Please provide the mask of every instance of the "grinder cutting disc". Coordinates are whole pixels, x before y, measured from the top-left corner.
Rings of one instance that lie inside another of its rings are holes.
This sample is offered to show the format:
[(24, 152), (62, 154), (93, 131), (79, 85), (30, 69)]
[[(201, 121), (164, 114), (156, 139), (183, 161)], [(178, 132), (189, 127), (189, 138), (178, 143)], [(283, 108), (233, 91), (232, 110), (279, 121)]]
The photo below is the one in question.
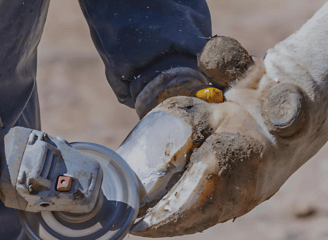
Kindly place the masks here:
[(65, 212), (56, 212), (44, 211), (36, 213), (20, 211), (20, 220), (27, 233), (31, 239), (38, 239), (50, 240), (54, 239), (67, 240), (77, 239), (82, 240), (91, 240), (95, 239), (104, 240), (114, 240), (123, 239), (129, 231), (135, 220), (139, 209), (139, 194), (138, 183), (135, 175), (126, 162), (117, 154), (112, 150), (96, 144), (79, 142), (70, 144), (75, 148), (90, 156), (98, 161), (102, 168), (103, 172), (102, 193), (98, 196), (98, 200), (96, 205), (90, 213), (82, 214), (76, 214)]

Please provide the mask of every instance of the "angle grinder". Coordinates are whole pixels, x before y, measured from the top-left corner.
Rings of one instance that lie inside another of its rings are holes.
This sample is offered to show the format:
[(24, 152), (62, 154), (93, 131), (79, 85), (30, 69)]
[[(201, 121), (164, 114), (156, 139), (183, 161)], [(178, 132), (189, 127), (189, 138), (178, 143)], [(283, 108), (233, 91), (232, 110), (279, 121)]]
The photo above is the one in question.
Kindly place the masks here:
[(19, 127), (8, 129), (4, 128), (0, 130), (1, 146), (1, 199), (7, 207), (15, 208), (21, 210), (19, 214), (22, 225), (31, 239), (77, 239), (81, 240), (100, 239), (123, 239), (129, 231), (137, 216), (140, 202), (138, 178), (126, 162), (115, 152), (103, 146), (86, 142), (69, 143), (63, 138), (50, 136), (40, 131)]

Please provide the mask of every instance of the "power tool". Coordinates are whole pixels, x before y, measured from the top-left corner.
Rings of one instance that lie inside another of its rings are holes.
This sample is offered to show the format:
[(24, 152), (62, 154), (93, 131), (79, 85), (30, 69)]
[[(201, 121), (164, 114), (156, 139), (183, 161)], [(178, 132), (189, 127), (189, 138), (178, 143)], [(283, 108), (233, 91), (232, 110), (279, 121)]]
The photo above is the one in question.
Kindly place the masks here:
[(139, 207), (139, 189), (137, 177), (127, 163), (115, 152), (105, 147), (92, 143), (81, 142), (71, 143), (60, 137), (53, 137), (43, 132), (21, 127), (8, 128), (1, 128), (1, 199), (7, 207), (20, 209), (19, 215), (22, 225), (31, 239), (44, 239), (48, 240), (57, 239), (113, 239), (123, 239), (130, 229), (136, 219)]
[(188, 120), (185, 115), (178, 116), (164, 109), (159, 109), (148, 114), (140, 121), (123, 142), (116, 152), (98, 144), (82, 142), (70, 143), (61, 137), (53, 137), (44, 132), (23, 127), (1, 128), (0, 133), (1, 181), (0, 180), (1, 199), (6, 207), (18, 209), (22, 225), (32, 240), (44, 239), (48, 240), (57, 239), (79, 239), (91, 240), (95, 239), (114, 240), (123, 239), (131, 229), (138, 215), (143, 216), (148, 208), (155, 205), (170, 189), (178, 180), (185, 168), (192, 144), (193, 128), (193, 122)]

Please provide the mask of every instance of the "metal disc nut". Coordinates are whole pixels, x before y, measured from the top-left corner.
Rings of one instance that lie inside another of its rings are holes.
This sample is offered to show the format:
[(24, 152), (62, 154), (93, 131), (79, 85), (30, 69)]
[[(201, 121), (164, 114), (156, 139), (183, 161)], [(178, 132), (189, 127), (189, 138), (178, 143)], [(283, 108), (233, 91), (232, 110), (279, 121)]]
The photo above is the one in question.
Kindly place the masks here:
[(59, 176), (57, 180), (56, 189), (58, 191), (62, 192), (66, 192), (70, 190), (72, 183), (72, 178), (67, 176)]

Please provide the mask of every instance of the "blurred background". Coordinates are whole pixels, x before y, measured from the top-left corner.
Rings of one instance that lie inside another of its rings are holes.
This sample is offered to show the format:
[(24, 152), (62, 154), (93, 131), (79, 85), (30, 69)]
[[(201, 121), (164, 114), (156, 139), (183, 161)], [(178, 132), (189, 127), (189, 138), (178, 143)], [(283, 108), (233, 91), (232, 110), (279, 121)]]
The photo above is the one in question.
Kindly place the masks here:
[[(52, 135), (59, 135), (70, 141), (84, 141), (93, 142), (104, 145), (115, 150), (139, 120), (134, 110), (118, 103), (105, 77), (103, 64), (92, 43), (86, 22), (79, 8), (77, 1), (53, 0), (50, 5), (50, 9), (42, 40), (39, 49), (38, 82), (43, 130)], [(202, 233), (175, 238), (177, 240), (215, 240), (289, 240), (328, 239), (328, 149), (326, 145), (320, 152), (293, 175), (275, 196), (246, 215), (237, 219), (234, 223), (230, 221), (216, 226)], [(213, 34), (230, 36), (237, 39), (252, 55), (263, 57), (267, 49), (272, 47), (278, 42), (284, 39), (298, 29), (323, 5), (326, 0), (208, 0), (213, 22)], [(128, 235), (126, 239), (134, 240), (143, 239)]]

